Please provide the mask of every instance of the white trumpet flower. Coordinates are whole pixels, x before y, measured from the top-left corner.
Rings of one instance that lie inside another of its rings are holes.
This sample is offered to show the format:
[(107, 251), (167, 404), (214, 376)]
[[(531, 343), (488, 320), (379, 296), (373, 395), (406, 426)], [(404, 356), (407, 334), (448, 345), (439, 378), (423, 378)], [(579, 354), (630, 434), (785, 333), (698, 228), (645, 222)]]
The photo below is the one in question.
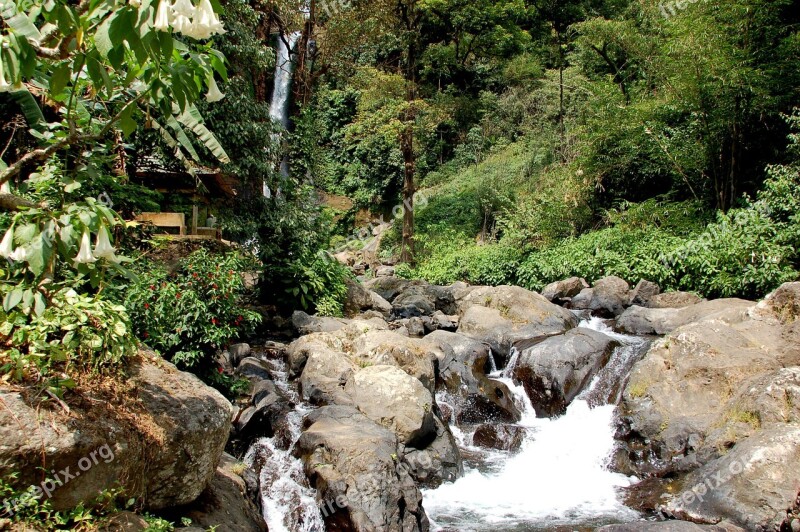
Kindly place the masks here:
[(217, 102), (221, 100), (226, 96), (221, 92), (214, 78), (213, 74), (211, 74), (208, 79), (208, 91), (206, 95), (206, 100), (211, 103)]
[[(10, 84), (6, 81), (4, 72), (4, 68), (1, 55), (0, 56), (0, 92), (8, 92), (12, 88)], [(2, 49), (2, 42), (0, 39), (0, 49)]]
[(8, 228), (8, 230), (0, 243), (0, 257), (5, 258), (10, 258), (13, 252), (13, 243), (14, 227)]
[(212, 6), (210, 0), (201, 0), (198, 9), (200, 13), (200, 23), (209, 29), (212, 35), (217, 34), (224, 34), (225, 32), (223, 25), (214, 11)]
[(89, 232), (85, 231), (83, 234), (79, 251), (74, 261), (75, 264), (83, 264), (94, 263), (97, 259), (92, 255), (90, 237)]
[(27, 260), (28, 254), (25, 248), (19, 246), (8, 258), (15, 262), (22, 262)]
[(170, 30), (170, 17), (172, 9), (169, 0), (161, 0), (158, 7), (153, 27), (156, 30), (165, 32)]
[(172, 12), (172, 26), (175, 31), (179, 33), (186, 33), (191, 31), (193, 26), (192, 19), (195, 16), (196, 10), (191, 0), (176, 0), (171, 8)]
[(108, 232), (105, 227), (101, 227), (98, 234), (94, 250), (94, 258), (102, 258), (112, 262), (117, 262), (117, 259), (115, 255), (115, 248), (111, 245)]

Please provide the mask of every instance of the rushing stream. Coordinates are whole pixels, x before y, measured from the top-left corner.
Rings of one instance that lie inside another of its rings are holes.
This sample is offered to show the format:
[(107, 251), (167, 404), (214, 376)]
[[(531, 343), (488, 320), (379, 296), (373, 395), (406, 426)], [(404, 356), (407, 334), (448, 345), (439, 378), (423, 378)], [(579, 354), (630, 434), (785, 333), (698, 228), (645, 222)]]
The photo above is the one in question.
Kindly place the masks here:
[[(431, 520), (433, 530), (467, 532), (471, 531), (516, 532), (539, 530), (575, 529), (588, 530), (604, 524), (635, 521), (642, 516), (622, 504), (619, 489), (633, 484), (637, 480), (609, 471), (606, 466), (615, 444), (612, 427), (615, 406), (631, 368), (644, 352), (647, 343), (639, 338), (617, 334), (596, 318), (579, 324), (611, 336), (621, 344), (587, 390), (572, 403), (564, 416), (553, 419), (538, 419), (522, 387), (514, 384), (510, 375), (518, 356), (512, 355), (507, 368), (499, 370), (493, 366), (492, 377), (505, 383), (512, 392), (523, 416), (518, 425), (526, 429), (525, 440), (517, 454), (473, 447), (471, 428), (452, 425), (452, 430), (465, 456), (465, 475), (454, 483), (446, 484), (437, 489), (423, 491), (425, 508)], [(262, 438), (251, 447), (245, 458), (246, 463), (259, 473), (264, 516), (272, 532), (324, 532), (325, 526), (312, 489), (305, 478), (302, 463), (273, 439)], [(304, 403), (288, 380), (284, 361), (270, 360), (275, 383), (287, 398), (299, 406), (287, 418), (292, 441), (299, 439), (302, 419), (313, 408)], [(445, 393), (438, 393), (437, 400), (441, 403), (451, 402)]]
[[(589, 528), (611, 523), (632, 521), (641, 517), (621, 502), (619, 489), (633, 484), (637, 480), (609, 471), (606, 466), (614, 447), (613, 416), (620, 389), (631, 368), (642, 352), (645, 342), (639, 338), (615, 334), (597, 318), (580, 324), (611, 336), (621, 343), (588, 390), (572, 403), (564, 416), (554, 419), (537, 419), (524, 390), (509, 379), (509, 368), (494, 375), (509, 386), (524, 415), (519, 425), (527, 429), (524, 443), (516, 455), (471, 447), (471, 435), (462, 428), (453, 426), (454, 433), (468, 454), (481, 456), (478, 463), (467, 463), (465, 476), (453, 483), (423, 492), (425, 508), (437, 530), (460, 531), (513, 531), (548, 530), (563, 526)], [(518, 358), (512, 355), (509, 366)]]

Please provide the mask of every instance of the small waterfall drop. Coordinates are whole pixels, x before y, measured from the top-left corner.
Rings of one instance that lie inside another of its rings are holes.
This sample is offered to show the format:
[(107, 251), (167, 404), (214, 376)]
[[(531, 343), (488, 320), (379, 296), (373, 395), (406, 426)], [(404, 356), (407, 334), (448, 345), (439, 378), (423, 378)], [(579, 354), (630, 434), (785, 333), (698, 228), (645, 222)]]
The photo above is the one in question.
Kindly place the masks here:
[(292, 448), (301, 434), (301, 426), (304, 416), (313, 409), (304, 403), (288, 381), (288, 374), (284, 361), (269, 360), (275, 385), (285, 397), (297, 405), (294, 411), (287, 416), (287, 424), (291, 436), (292, 444), (289, 449), (283, 449), (278, 446), (274, 438), (261, 438), (250, 447), (244, 459), (244, 463), (254, 470), (259, 472), (259, 484), (264, 518), (271, 532), (321, 532), (325, 530), (325, 526), (321, 511), (316, 502), (316, 490), (310, 487), (305, 475), (302, 462), (291, 454)]
[[(292, 57), (292, 50), (300, 37), (301, 32), (295, 32), (288, 35), (280, 35), (277, 41), (277, 52), (274, 79), (274, 87), (270, 107), (270, 116), (274, 123), (279, 126), (282, 132), (287, 131), (289, 124), (289, 101), (291, 90), (294, 63)], [(284, 154), (281, 159), (280, 172), (282, 177), (289, 177), (288, 157)], [(277, 133), (272, 137), (276, 145), (280, 145), (284, 133)], [(265, 182), (263, 193), (267, 199), (272, 198), (272, 192)]]
[(518, 425), (526, 429), (526, 437), (519, 453), (511, 454), (471, 447), (470, 427), (453, 427), (460, 446), (469, 451), (483, 453), (485, 464), (468, 467), (464, 476), (455, 482), (424, 492), (425, 507), (433, 523), (432, 530), (485, 532), (551, 530), (560, 527), (596, 527), (604, 524), (635, 521), (641, 516), (623, 504), (618, 490), (632, 485), (638, 480), (610, 471), (606, 466), (615, 446), (613, 423), (615, 404), (621, 384), (647, 343), (639, 338), (616, 334), (600, 320), (593, 319), (580, 324), (611, 336), (620, 343), (607, 365), (584, 393), (570, 405), (565, 415), (555, 419), (538, 419), (523, 387), (514, 383), (510, 375), (519, 358), (519, 352), (512, 352), (508, 365), (497, 378), (508, 386), (524, 416)]

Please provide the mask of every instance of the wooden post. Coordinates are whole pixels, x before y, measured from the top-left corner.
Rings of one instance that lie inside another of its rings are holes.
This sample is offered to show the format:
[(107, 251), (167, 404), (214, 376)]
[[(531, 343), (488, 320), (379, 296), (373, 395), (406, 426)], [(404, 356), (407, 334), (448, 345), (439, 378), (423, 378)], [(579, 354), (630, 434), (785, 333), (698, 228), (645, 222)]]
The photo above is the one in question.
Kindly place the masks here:
[(198, 207), (196, 203), (193, 205), (192, 220), (191, 235), (197, 235), (198, 219)]

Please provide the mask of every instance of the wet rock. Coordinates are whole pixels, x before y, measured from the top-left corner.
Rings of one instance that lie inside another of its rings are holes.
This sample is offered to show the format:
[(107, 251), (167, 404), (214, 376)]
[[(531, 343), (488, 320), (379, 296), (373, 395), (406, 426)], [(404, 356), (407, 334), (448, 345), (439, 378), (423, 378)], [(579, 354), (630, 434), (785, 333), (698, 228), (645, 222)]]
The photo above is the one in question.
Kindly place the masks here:
[(519, 450), (526, 436), (526, 430), (521, 427), (513, 425), (493, 424), (483, 424), (478, 427), (473, 436), (472, 445), (504, 451), (515, 452)]
[(538, 417), (550, 417), (564, 414), (568, 406), (588, 385), (601, 368), (607, 363), (614, 348), (620, 345), (615, 340), (599, 332), (581, 327), (572, 330), (563, 335), (550, 338), (520, 353), (519, 359), (513, 371), (515, 379), (522, 383), (530, 399)]
[(250, 345), (245, 343), (238, 343), (230, 346), (227, 351), (231, 354), (231, 360), (234, 366), (240, 365), (241, 361), (249, 357), (250, 357), (252, 350)]
[(448, 426), (438, 417), (434, 417), (436, 428), (436, 437), (430, 445), (422, 450), (407, 447), (404, 453), (404, 462), (408, 467), (409, 473), (419, 485), (429, 488), (436, 488), (444, 482), (452, 482), (461, 477), (464, 472), (461, 454), (454, 438)]
[(786, 515), (786, 509), (792, 506), (797, 494), (796, 473), (800, 468), (800, 426), (792, 423), (772, 426), (740, 442), (725, 455), (711, 462), (689, 475), (684, 485), (685, 489), (667, 504), (664, 511), (676, 517), (703, 523), (715, 523), (727, 519), (748, 530), (778, 530)]
[(253, 357), (249, 357), (241, 361), (235, 372), (237, 376), (246, 378), (252, 382), (256, 382), (262, 380), (271, 380), (272, 377), (268, 367), (265, 363), (258, 359)]
[(393, 530), (413, 532), (427, 532), (431, 527), (422, 505), (422, 495), (405, 467), (398, 467), (398, 442), (394, 433), (371, 420), (354, 408), (342, 407), (326, 407), (311, 413), (305, 421), (305, 428), (293, 452), (303, 461), (306, 474), (312, 486), (316, 488), (327, 530), (351, 530), (359, 532), (375, 532)]
[(636, 305), (645, 307), (649, 306), (649, 303), (653, 298), (661, 293), (661, 288), (655, 283), (641, 279), (639, 282), (630, 294), (630, 305)]
[(395, 366), (374, 366), (360, 369), (348, 380), (344, 391), (352, 398), (352, 402), (361, 412), (374, 421), (394, 431), (400, 442), (407, 446), (424, 449), (436, 438), (436, 427), (433, 414), (434, 402), (432, 395), (419, 381)]
[(224, 397), (191, 374), (182, 372), (153, 353), (142, 352), (127, 370), (135, 416), (123, 415), (104, 400), (72, 405), (69, 417), (40, 405), (31, 405), (16, 391), (0, 387), (0, 478), (18, 472), (17, 486), (23, 488), (42, 483), (41, 466), (61, 471), (67, 468), (74, 474), (89, 459), (93, 465), (70, 480), (68, 485), (54, 491), (50, 500), (56, 510), (74, 507), (81, 502), (94, 500), (99, 487), (119, 486), (125, 489), (125, 497), (141, 498), (147, 509), (156, 510), (191, 502), (197, 498), (213, 477), (230, 432), (232, 407)]
[(542, 291), (542, 295), (549, 301), (560, 304), (576, 296), (584, 289), (589, 287), (588, 283), (583, 278), (573, 277), (568, 279), (552, 283), (546, 286)]
[(442, 331), (436, 331), (423, 339), (439, 347), (439, 372), (441, 383), (453, 398), (456, 418), (459, 423), (470, 423), (490, 421), (518, 421), (522, 415), (514, 403), (512, 395), (505, 384), (487, 377), (492, 366), (490, 349), (487, 345), (463, 335)]
[(267, 527), (258, 509), (248, 497), (247, 489), (242, 473), (246, 470), (245, 466), (229, 455), (224, 455), (213, 479), (208, 487), (195, 502), (188, 506), (172, 509), (166, 516), (171, 518), (175, 514), (175, 522), (179, 520), (177, 516), (189, 518), (194, 526), (202, 530), (214, 529), (218, 532), (239, 532), (243, 531), (260, 532), (267, 532)]

